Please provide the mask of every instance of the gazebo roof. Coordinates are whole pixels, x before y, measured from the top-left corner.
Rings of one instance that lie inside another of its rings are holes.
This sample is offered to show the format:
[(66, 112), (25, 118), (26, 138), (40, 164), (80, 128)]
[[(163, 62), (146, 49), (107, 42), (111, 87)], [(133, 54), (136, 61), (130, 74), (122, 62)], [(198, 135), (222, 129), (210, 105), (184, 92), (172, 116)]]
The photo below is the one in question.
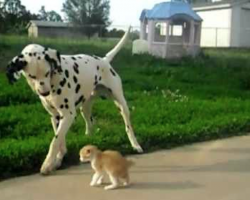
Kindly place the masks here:
[(197, 21), (202, 21), (201, 17), (193, 11), (190, 5), (184, 0), (168, 0), (168, 1), (157, 4), (150, 10), (144, 9), (141, 14), (140, 19), (142, 21), (146, 19), (151, 20), (155, 20), (153, 19), (159, 20), (163, 20), (172, 18), (173, 16), (180, 15), (186, 15)]

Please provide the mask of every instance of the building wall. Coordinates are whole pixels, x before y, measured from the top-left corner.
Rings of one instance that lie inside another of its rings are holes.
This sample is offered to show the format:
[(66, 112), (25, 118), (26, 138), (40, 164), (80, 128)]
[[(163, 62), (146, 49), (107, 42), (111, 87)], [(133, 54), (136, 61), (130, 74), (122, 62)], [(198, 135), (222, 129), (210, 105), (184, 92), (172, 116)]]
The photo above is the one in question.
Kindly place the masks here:
[(82, 37), (83, 35), (80, 30), (72, 28), (55, 27), (39, 27), (38, 30), (38, 36), (41, 37)]
[(38, 30), (37, 26), (36, 26), (32, 24), (28, 29), (28, 36), (31, 37), (36, 37), (34, 38), (38, 37)]
[(234, 6), (232, 10), (232, 19), (231, 36), (231, 45), (229, 46), (234, 47), (240, 47), (241, 30), (240, 29), (242, 28), (241, 19), (241, 7), (239, 6)]
[(196, 11), (199, 16), (203, 19), (202, 25), (201, 42), (201, 46), (209, 47), (213, 47), (217, 46), (222, 47), (229, 47), (231, 42), (230, 37), (231, 39), (231, 23), (232, 9), (228, 8), (227, 9), (207, 10), (202, 10)]
[(250, 45), (250, 3), (246, 4), (241, 8), (241, 20), (240, 37), (240, 46), (245, 47), (249, 47)]

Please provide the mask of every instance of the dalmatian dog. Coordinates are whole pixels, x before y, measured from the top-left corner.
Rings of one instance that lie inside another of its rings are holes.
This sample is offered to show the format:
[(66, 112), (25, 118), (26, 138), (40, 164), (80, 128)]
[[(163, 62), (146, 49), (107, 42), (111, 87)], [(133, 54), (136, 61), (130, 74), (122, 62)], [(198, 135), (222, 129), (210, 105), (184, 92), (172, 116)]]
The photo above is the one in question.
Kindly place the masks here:
[(48, 174), (52, 171), (60, 167), (63, 158), (67, 151), (65, 140), (67, 132), (76, 116), (76, 110), (79, 109), (81, 114), (85, 120), (86, 126), (86, 136), (91, 133), (93, 126), (93, 119), (91, 114), (93, 99), (99, 95), (105, 95), (111, 98), (120, 110), (125, 124), (125, 128), (130, 142), (133, 148), (139, 152), (143, 152), (135, 137), (131, 123), (129, 110), (123, 93), (122, 84), (120, 77), (112, 67), (110, 63), (115, 56), (120, 50), (126, 41), (130, 31), (130, 27), (117, 45), (103, 58), (81, 54), (77, 55), (62, 55), (56, 50), (49, 48), (45, 48), (36, 44), (30, 44), (24, 48), (20, 55), (14, 57), (7, 67), (7, 76), (10, 83), (14, 83), (22, 75), (25, 77), (32, 90), (38, 95), (44, 107), (51, 116), (51, 120), (55, 135), (51, 142), (49, 150), (40, 170), (41, 174)]

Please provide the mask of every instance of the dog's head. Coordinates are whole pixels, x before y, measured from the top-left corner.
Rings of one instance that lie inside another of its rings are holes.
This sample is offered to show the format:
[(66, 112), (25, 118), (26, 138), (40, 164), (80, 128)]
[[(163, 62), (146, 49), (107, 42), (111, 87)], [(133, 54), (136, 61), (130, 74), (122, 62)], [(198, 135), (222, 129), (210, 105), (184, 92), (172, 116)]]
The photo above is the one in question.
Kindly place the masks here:
[(62, 72), (61, 65), (60, 53), (56, 50), (48, 48), (45, 48), (39, 45), (32, 44), (25, 47), (22, 52), (19, 56), (14, 57), (7, 67), (7, 75), (8, 79), (11, 84), (16, 82), (19, 78), (22, 73), (26, 78), (28, 82), (38, 95), (46, 96), (50, 94), (51, 86), (51, 78), (54, 74)]
[(91, 161), (100, 150), (97, 150), (99, 149), (95, 146), (91, 145), (87, 145), (85, 146), (81, 149), (79, 153), (81, 163), (82, 162), (84, 162)]

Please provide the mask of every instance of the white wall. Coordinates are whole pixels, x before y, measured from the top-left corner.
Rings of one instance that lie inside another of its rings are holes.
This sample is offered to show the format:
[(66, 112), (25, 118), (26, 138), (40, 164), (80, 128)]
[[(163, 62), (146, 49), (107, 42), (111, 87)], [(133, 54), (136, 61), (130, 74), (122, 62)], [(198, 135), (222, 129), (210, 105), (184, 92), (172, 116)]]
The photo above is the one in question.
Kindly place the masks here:
[(201, 42), (201, 46), (212, 47), (217, 46), (222, 47), (226, 47), (230, 46), (230, 38), (231, 32), (230, 34), (232, 9), (228, 8), (227, 9), (207, 10), (203, 10), (197, 11), (197, 13), (203, 20), (202, 27)]
[(240, 36), (240, 46), (247, 47), (249, 47), (250, 45), (250, 2), (248, 5), (242, 7), (244, 8), (241, 8), (241, 19)]

